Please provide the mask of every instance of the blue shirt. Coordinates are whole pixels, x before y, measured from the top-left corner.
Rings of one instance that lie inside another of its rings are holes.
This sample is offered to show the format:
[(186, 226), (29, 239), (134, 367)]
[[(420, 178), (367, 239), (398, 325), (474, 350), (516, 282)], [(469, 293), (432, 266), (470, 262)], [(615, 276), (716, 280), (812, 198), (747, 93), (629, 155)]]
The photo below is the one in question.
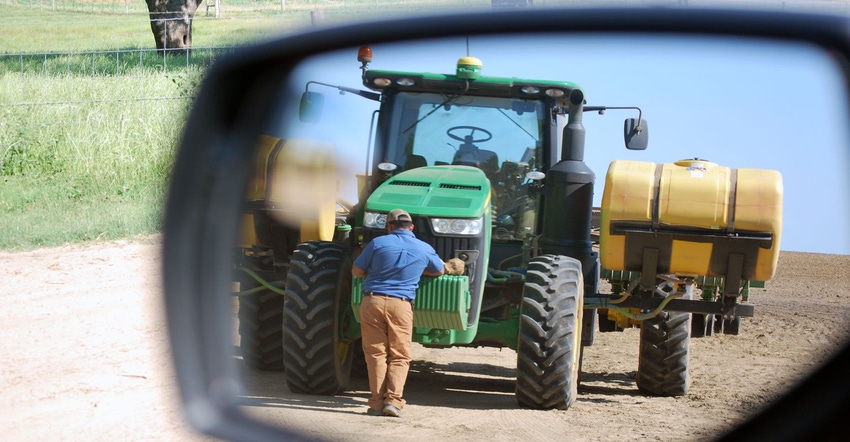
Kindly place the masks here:
[(444, 263), (430, 245), (416, 238), (412, 231), (404, 229), (397, 229), (390, 233), (376, 238), (366, 245), (363, 251), (358, 257), (353, 264), (367, 273), (363, 286), (363, 290), (411, 300), (415, 299), (418, 282), (424, 271), (439, 272), (443, 270)]

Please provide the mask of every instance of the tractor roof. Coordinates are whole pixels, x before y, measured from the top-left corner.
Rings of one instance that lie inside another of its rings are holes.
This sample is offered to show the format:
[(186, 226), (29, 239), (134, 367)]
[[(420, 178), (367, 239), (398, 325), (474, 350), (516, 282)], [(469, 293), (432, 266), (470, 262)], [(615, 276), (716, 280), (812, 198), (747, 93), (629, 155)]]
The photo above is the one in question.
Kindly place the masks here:
[(500, 97), (512, 97), (532, 99), (538, 99), (547, 95), (551, 97), (568, 97), (571, 91), (575, 89), (582, 89), (576, 84), (571, 82), (514, 78), (480, 76), (474, 79), (467, 79), (457, 75), (381, 70), (369, 70), (364, 73), (363, 84), (368, 88), (383, 93), (394, 91), (443, 93), (448, 92), (463, 92), (468, 80), (470, 88), (463, 94)]

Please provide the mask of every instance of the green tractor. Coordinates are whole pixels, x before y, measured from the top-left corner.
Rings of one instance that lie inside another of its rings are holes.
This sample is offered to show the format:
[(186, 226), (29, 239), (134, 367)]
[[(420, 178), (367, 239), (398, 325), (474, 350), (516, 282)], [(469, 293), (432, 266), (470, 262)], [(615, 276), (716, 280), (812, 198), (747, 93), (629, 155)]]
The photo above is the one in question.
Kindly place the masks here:
[[(583, 346), (592, 345), (597, 331), (619, 331), (631, 326), (641, 326), (638, 388), (651, 395), (678, 395), (687, 393), (689, 340), (692, 333), (691, 315), (725, 321), (752, 315), (752, 306), (742, 302), (752, 281), (771, 277), (779, 249), (779, 227), (747, 224), (728, 214), (748, 197), (734, 191), (753, 177), (697, 159), (666, 165), (628, 161), (614, 162), (608, 174), (601, 212), (593, 208), (595, 175), (584, 162), (585, 138), (582, 115), (614, 108), (585, 105), (585, 92), (574, 83), (482, 76), (482, 62), (472, 57), (461, 58), (453, 75), (368, 69), (372, 50), (364, 46), (359, 52), (364, 90), (332, 86), (376, 103), (373, 144), (366, 171), (358, 176), (357, 203), (334, 200), (334, 189), (319, 189), (311, 200), (321, 202), (310, 211), (293, 208), (301, 190), (334, 181), (310, 176), (332, 168), (332, 151), (316, 142), (265, 138), (259, 142), (256, 167), (244, 212), (243, 232), (235, 260), (242, 355), (248, 367), (283, 370), (291, 392), (333, 395), (345, 389), (353, 366), (361, 365), (359, 314), (362, 279), (351, 277), (351, 262), (368, 242), (385, 233), (386, 214), (399, 207), (413, 215), (416, 237), (432, 245), (444, 261), (457, 257), (466, 264), (461, 276), (422, 277), (415, 301), (413, 341), (427, 347), (507, 347), (516, 351), (516, 396), (520, 406), (537, 409), (567, 409), (576, 399)], [(695, 204), (696, 220), (678, 214), (664, 198), (686, 192), (724, 207), (723, 217), (702, 210), (702, 199)], [(625, 147), (639, 151), (647, 148), (648, 128), (636, 107), (624, 124)], [(300, 118), (305, 124), (319, 120), (324, 96), (309, 87), (331, 85), (310, 81), (301, 99)], [(704, 178), (717, 175), (727, 192), (706, 196)], [(777, 204), (768, 215), (781, 211), (781, 181)], [(601, 282), (611, 287), (610, 293), (601, 293)], [(287, 185), (286, 174), (301, 176)], [(305, 160), (303, 152), (320, 152)]]

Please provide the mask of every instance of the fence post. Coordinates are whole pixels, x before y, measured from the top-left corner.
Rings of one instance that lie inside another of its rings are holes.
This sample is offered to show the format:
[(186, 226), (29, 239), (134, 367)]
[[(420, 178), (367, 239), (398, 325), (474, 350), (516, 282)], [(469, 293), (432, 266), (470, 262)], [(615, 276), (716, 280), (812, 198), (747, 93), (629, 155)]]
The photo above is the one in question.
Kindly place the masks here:
[(209, 10), (211, 6), (214, 8), (215, 15), (215, 19), (220, 17), (220, 9), (219, 0), (215, 0), (213, 4), (213, 2), (208, 2), (206, 8), (206, 15), (209, 15)]
[(166, 73), (167, 71), (167, 56), (168, 46), (167, 48), (168, 40), (168, 23), (169, 19), (167, 17), (164, 21), (164, 29), (165, 35), (163, 47), (163, 72)]

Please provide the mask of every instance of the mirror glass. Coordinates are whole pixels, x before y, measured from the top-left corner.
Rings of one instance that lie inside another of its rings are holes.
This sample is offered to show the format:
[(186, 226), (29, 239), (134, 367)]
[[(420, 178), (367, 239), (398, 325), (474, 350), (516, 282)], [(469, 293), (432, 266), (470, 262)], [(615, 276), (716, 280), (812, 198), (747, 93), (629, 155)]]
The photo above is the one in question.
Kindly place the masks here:
[[(590, 195), (593, 207), (602, 207), (607, 170), (614, 159), (665, 165), (684, 159), (698, 159), (690, 173), (707, 173), (713, 167), (778, 171), (781, 176), (782, 208), (773, 243), (782, 251), (849, 255), (848, 221), (848, 98), (841, 72), (830, 55), (812, 46), (754, 39), (590, 33), (478, 36), (370, 44), (372, 58), (365, 67), (357, 58), (359, 47), (319, 54), (300, 63), (286, 82), (264, 134), (259, 137), (234, 266), (234, 360), (243, 369), (244, 411), (265, 421), (333, 440), (359, 440), (406, 431), (414, 439), (480, 438), (483, 430), (546, 439), (615, 418), (626, 428), (655, 428), (654, 436), (673, 439), (698, 438), (728, 430), (736, 421), (787, 389), (847, 336), (847, 328), (834, 328), (793, 350), (781, 344), (800, 324), (776, 312), (795, 308), (811, 294), (770, 281), (749, 288), (748, 303), (755, 305), (755, 316), (742, 318), (739, 334), (721, 332), (690, 341), (690, 393), (678, 399), (644, 397), (635, 386), (640, 331), (630, 326), (617, 333), (596, 333), (594, 345), (584, 348), (578, 398), (569, 410), (544, 413), (519, 407), (515, 395), (517, 354), (510, 347), (499, 348), (495, 341), (465, 344), (462, 332), (448, 337), (462, 344), (444, 346), (447, 338), (420, 330), (405, 392), (409, 403), (402, 424), (364, 416), (369, 390), (352, 299), (351, 260), (374, 234), (359, 229), (366, 223), (382, 228), (380, 216), (364, 203), (369, 199), (379, 208), (412, 203), (419, 193), (385, 191), (384, 182), (415, 186), (428, 166), (473, 165), (485, 178), (456, 183), (491, 188), (480, 202), (469, 196), (441, 201), (450, 218), (469, 205), (492, 204), (492, 211), (477, 222), (492, 233), (489, 246), (456, 245), (442, 251), (444, 261), (465, 247), (490, 250), (489, 267), (470, 287), (505, 285), (497, 307), (488, 299), (473, 300), (470, 308), (497, 318), (509, 317), (521, 292), (524, 255), (534, 255), (541, 232), (573, 224), (572, 219), (541, 220), (541, 201), (553, 195), (546, 183), (557, 174), (548, 170), (565, 156), (550, 147), (571, 144), (571, 157), (583, 160), (596, 179)], [(627, 150), (623, 141), (629, 118), (649, 134), (647, 150)], [(564, 134), (571, 99), (582, 102), (581, 131)], [(326, 273), (307, 271), (290, 263), (309, 256), (329, 259)], [(700, 213), (700, 193), (693, 193), (694, 204), (680, 198), (665, 210)], [(288, 276), (297, 293), (302, 312), (283, 308)], [(332, 250), (295, 248), (308, 239), (343, 244)], [(445, 81), (455, 74), (504, 78), (498, 81)], [(304, 91), (315, 104), (306, 123), (299, 116)], [(301, 394), (297, 389), (335, 393), (341, 378), (348, 386), (336, 395)], [(399, 93), (405, 85), (428, 84), (444, 86)], [(365, 88), (366, 82), (387, 81), (398, 89)], [(378, 99), (393, 103), (394, 111), (380, 116)], [(526, 98), (504, 92), (528, 86)], [(612, 293), (605, 277), (597, 287), (600, 293)], [(284, 364), (303, 364), (298, 373), (284, 371)], [(442, 227), (433, 223), (415, 226), (418, 232)], [(318, 305), (324, 301), (337, 306), (325, 311)], [(281, 325), (285, 318), (294, 326), (286, 332)], [(705, 420), (706, 408), (718, 418)], [(586, 210), (574, 218), (590, 219)], [(596, 251), (598, 235), (590, 238)], [(581, 132), (585, 143), (574, 142)]]

